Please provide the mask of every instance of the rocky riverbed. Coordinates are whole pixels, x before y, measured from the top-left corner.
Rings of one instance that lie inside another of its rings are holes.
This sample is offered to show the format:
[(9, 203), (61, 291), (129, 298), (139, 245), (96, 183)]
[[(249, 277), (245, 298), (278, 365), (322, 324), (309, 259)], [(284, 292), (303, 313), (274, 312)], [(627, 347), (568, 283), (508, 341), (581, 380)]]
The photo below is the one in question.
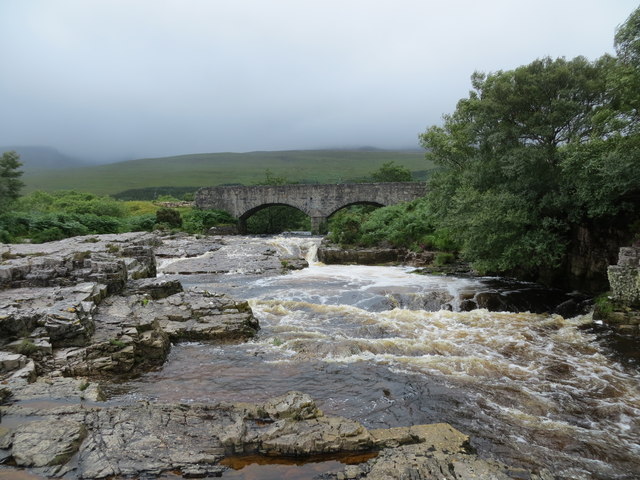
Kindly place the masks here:
[(0, 478), (8, 478), (22, 467), (42, 477), (87, 478), (155, 478), (166, 474), (188, 477), (220, 476), (227, 468), (222, 459), (245, 454), (304, 457), (349, 452), (378, 452), (374, 459), (321, 475), (325, 479), (510, 478), (551, 478), (547, 473), (534, 474), (480, 458), (471, 451), (468, 437), (445, 423), (385, 429), (367, 429), (355, 420), (323, 414), (309, 396), (295, 391), (262, 403), (238, 403), (182, 404), (143, 402), (116, 404), (104, 401), (103, 386), (161, 366), (174, 343), (195, 340), (225, 344), (249, 340), (260, 328), (247, 302), (213, 291), (186, 287), (170, 276), (157, 276), (158, 262), (165, 262), (164, 273), (203, 274), (275, 275), (307, 265), (300, 250), (279, 248), (264, 241), (238, 243), (219, 237), (162, 237), (147, 233), (79, 237), (40, 245), (0, 245), (0, 465)]

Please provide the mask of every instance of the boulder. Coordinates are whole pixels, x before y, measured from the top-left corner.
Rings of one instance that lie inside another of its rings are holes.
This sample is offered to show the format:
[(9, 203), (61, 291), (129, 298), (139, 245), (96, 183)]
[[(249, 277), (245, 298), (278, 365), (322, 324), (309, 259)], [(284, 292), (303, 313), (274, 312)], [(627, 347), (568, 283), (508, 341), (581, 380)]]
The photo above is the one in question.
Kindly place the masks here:
[(0, 374), (7, 372), (11, 372), (22, 368), (26, 366), (29, 360), (26, 356), (19, 354), (15, 353), (11, 353), (0, 351)]

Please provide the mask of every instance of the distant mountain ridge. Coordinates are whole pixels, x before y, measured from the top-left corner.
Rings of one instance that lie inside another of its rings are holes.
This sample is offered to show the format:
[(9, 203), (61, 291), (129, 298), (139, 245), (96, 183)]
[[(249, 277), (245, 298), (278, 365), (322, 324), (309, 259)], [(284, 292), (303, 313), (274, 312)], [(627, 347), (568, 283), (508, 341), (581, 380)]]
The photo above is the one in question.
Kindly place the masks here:
[(4, 146), (0, 148), (0, 153), (10, 151), (16, 151), (20, 156), (20, 160), (23, 165), (21, 169), (25, 172), (34, 172), (40, 170), (46, 170), (66, 168), (90, 166), (92, 163), (68, 156), (51, 147), (39, 146)]
[(425, 179), (435, 166), (426, 160), (423, 152), (384, 150), (326, 150), (301, 150), (265, 151), (242, 153), (205, 153), (156, 158), (147, 158), (100, 165), (69, 167), (63, 170), (31, 171), (26, 170), (23, 179), (26, 184), (25, 193), (36, 190), (50, 191), (68, 189), (113, 195), (127, 190), (157, 187), (196, 187), (235, 184), (249, 185), (265, 181), (267, 174), (294, 182), (311, 183), (337, 183), (360, 181), (367, 178), (384, 163), (391, 162), (404, 166), (413, 172), (416, 179)]

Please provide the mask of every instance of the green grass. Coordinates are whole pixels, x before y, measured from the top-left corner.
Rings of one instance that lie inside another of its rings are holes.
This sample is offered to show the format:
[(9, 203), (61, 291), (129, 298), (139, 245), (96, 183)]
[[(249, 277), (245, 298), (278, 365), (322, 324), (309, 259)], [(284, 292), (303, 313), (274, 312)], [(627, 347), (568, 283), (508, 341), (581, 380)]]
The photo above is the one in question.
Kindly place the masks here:
[(384, 163), (394, 161), (414, 172), (420, 172), (416, 178), (421, 179), (433, 166), (426, 161), (422, 152), (397, 151), (327, 150), (299, 150), (266, 152), (197, 154), (135, 160), (104, 165), (56, 170), (41, 170), (34, 172), (25, 172), (23, 178), (25, 185), (24, 194), (37, 190), (52, 191), (64, 189), (71, 189), (99, 194), (114, 194), (129, 189), (166, 186), (212, 186), (228, 184), (240, 184), (249, 185), (264, 180), (267, 168), (274, 176), (281, 176), (293, 181), (323, 183), (340, 183), (366, 178)]

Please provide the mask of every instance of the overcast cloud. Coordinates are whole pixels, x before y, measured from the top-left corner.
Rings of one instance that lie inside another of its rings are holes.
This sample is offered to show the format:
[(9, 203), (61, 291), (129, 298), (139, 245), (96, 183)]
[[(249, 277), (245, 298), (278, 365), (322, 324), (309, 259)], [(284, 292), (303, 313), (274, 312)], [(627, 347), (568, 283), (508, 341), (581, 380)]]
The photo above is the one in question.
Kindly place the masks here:
[(625, 0), (312, 0), (0, 0), (0, 145), (39, 145), (55, 147), (65, 153), (88, 158), (135, 158), (185, 153), (360, 146), (366, 145), (384, 148), (417, 147), (417, 135), (430, 125), (440, 123), (441, 115), (453, 110), (458, 99), (468, 94), (471, 72), (510, 69), (544, 56), (571, 58), (581, 54), (592, 60), (612, 50), (615, 29), (637, 6), (637, 1)]

